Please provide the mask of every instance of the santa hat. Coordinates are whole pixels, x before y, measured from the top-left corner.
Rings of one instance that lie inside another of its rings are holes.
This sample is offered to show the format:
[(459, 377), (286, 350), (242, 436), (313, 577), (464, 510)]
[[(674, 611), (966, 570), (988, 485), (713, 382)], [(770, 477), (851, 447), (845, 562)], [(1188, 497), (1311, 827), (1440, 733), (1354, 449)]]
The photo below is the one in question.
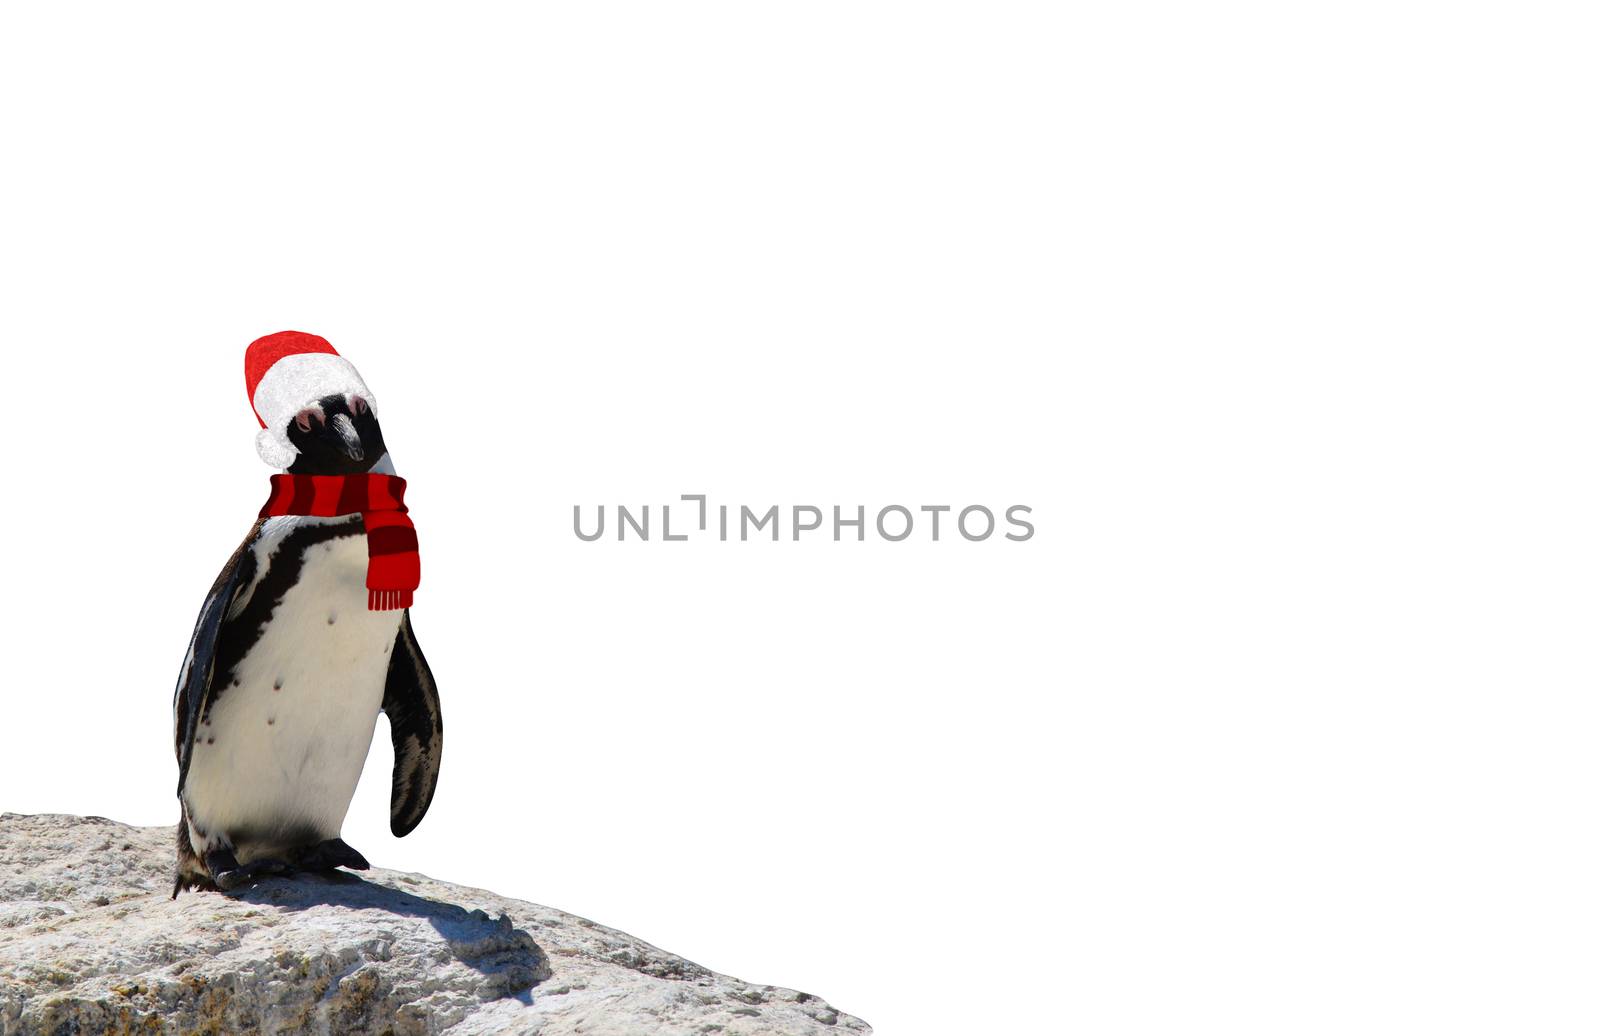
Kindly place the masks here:
[(276, 468), (288, 468), (298, 452), (287, 436), (288, 425), (302, 409), (331, 394), (358, 395), (375, 409), (374, 398), (352, 364), (336, 353), (331, 344), (319, 336), (295, 331), (283, 331), (257, 339), (247, 348), (245, 362), (247, 393), (262, 428), (256, 439), (258, 453), (264, 462)]

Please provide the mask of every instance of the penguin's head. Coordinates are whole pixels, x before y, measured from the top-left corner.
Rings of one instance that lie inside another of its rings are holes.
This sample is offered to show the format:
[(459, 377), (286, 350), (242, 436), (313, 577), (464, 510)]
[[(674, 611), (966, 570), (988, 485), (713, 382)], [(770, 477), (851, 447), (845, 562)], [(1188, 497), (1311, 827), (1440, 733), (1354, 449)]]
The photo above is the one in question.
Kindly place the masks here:
[(348, 475), (368, 472), (387, 452), (380, 426), (369, 402), (359, 394), (336, 394), (325, 396), (303, 407), (287, 424), (287, 436), (298, 453), (287, 470), (292, 474), (317, 475)]

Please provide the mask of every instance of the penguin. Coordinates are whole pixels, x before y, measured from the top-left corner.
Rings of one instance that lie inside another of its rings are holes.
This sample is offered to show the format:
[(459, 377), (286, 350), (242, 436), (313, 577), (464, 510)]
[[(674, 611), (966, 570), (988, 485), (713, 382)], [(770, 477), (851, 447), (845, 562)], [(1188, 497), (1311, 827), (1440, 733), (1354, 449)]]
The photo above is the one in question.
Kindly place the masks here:
[[(402, 838), (419, 824), (434, 797), (442, 750), (442, 719), (435, 680), (416, 638), (408, 607), (372, 610), (366, 585), (368, 546), (362, 513), (325, 518), (294, 514), (259, 518), (225, 565), (204, 600), (173, 696), (180, 813), (173, 895), (190, 888), (233, 890), (267, 876), (370, 866), (364, 856), (341, 839), (341, 828), (366, 760), (380, 711), (387, 716), (394, 750), (390, 811), (390, 831)], [(284, 332), (255, 342), (247, 356), (247, 378), (263, 428), (257, 446), (268, 463), (285, 464), (288, 475), (394, 474), (373, 402), (352, 368), (318, 337)], [(252, 377), (251, 362), (270, 368), (263, 378)]]

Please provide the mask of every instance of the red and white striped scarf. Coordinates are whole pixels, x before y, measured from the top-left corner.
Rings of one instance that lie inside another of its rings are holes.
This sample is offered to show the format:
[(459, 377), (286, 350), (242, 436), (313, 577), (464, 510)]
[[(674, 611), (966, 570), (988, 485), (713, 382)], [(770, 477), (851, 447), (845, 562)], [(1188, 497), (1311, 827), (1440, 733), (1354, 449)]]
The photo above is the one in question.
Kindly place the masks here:
[(366, 583), (369, 593), (369, 610), (378, 611), (410, 607), (420, 579), (420, 561), (416, 532), (402, 499), (407, 481), (394, 475), (366, 474), (346, 476), (278, 474), (271, 476), (272, 493), (260, 512), (262, 518), (293, 515), (329, 517), (361, 513), (365, 529), (369, 556)]

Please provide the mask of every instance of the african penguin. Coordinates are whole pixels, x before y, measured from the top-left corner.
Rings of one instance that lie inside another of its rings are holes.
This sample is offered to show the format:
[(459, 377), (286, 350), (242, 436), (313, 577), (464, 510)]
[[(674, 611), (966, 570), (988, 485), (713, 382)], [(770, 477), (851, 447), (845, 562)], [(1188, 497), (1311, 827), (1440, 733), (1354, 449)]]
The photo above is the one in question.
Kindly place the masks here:
[[(408, 609), (368, 610), (368, 547), (361, 513), (329, 518), (294, 515), (260, 518), (227, 563), (204, 602), (180, 675), (173, 705), (181, 807), (174, 894), (191, 887), (233, 889), (266, 875), (343, 867), (367, 869), (366, 859), (340, 839), (341, 827), (362, 771), (380, 710), (388, 715), (395, 757), (391, 794), (391, 831), (402, 837), (419, 823), (433, 797), (442, 749), (441, 715), (434, 680), (412, 630)], [(280, 431), (294, 451), (290, 475), (393, 474), (376, 413), (365, 396), (347, 391), (304, 400)]]

